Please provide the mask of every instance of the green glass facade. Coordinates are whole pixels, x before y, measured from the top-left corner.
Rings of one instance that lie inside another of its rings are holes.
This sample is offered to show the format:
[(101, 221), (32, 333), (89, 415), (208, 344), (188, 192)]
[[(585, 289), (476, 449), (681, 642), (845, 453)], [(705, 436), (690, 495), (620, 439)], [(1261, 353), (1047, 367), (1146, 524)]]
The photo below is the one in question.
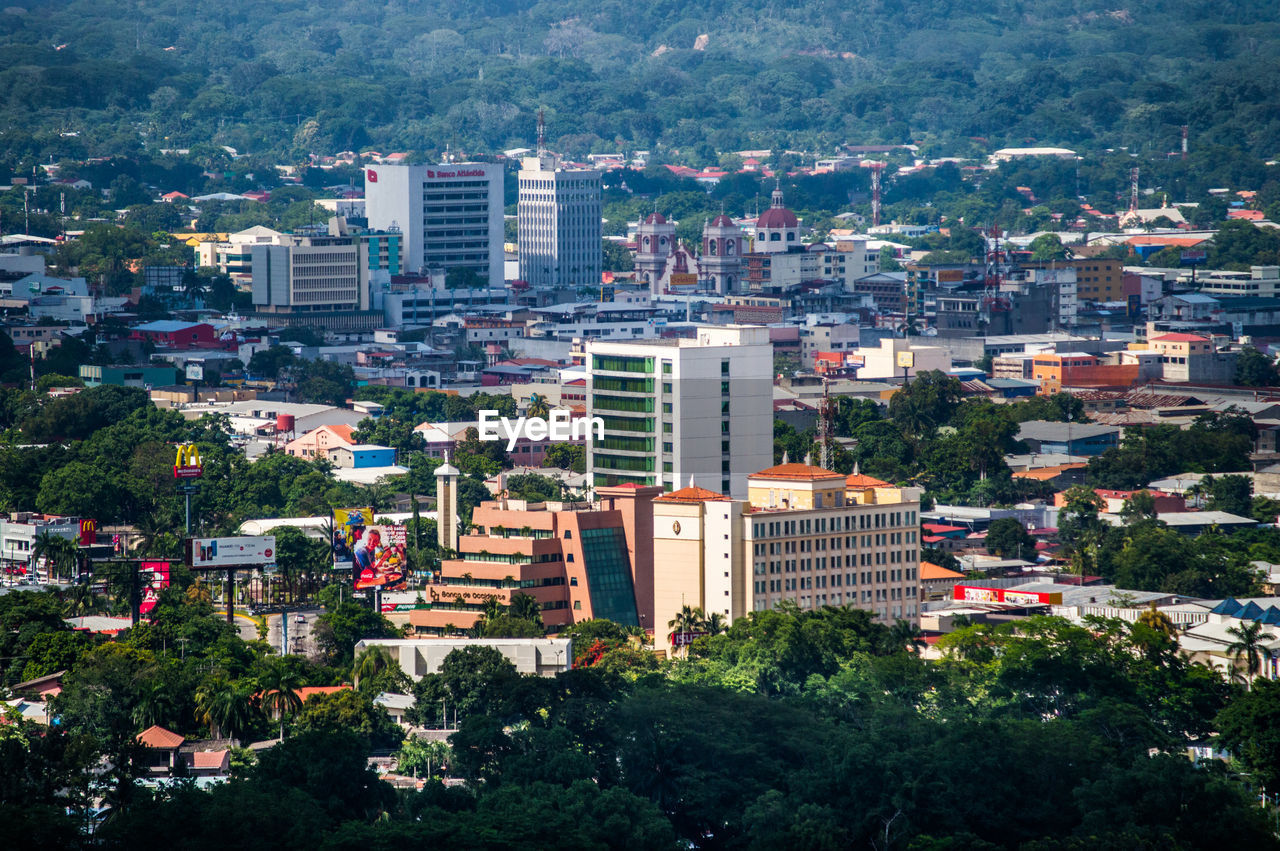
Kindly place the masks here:
[(606, 618), (624, 626), (639, 626), (638, 616), (624, 533), (620, 527), (581, 530), (583, 552), (593, 615), (597, 618)]

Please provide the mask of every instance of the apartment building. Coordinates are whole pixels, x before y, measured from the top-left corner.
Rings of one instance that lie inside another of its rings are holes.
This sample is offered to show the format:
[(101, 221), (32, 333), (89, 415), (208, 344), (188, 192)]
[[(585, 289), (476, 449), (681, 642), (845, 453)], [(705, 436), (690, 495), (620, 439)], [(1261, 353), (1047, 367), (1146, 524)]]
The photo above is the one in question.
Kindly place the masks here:
[(543, 151), (536, 156), (524, 158), (519, 172), (518, 229), (520, 278), (535, 286), (599, 287), (603, 262), (602, 251), (602, 192), (601, 173), (595, 170), (566, 167), (558, 155)]
[(772, 349), (767, 328), (743, 326), (702, 326), (693, 339), (664, 339), (618, 342), (605, 340), (587, 342), (587, 412), (604, 420), (604, 440), (588, 440), (587, 469), (597, 486), (637, 484), (673, 490), (694, 480), (740, 499), (747, 495), (747, 475), (768, 465), (772, 459)]

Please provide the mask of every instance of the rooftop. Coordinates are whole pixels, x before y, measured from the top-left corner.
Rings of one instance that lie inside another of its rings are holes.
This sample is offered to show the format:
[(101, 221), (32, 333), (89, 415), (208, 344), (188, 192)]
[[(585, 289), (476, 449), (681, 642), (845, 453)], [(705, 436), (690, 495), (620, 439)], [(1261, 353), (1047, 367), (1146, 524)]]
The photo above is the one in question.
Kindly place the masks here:
[(792, 462), (778, 465), (749, 475), (747, 480), (760, 479), (786, 479), (800, 481), (809, 481), (839, 479), (846, 478), (838, 473), (809, 464)]
[(137, 741), (147, 747), (169, 750), (179, 748), (186, 739), (179, 734), (175, 733), (157, 725), (153, 725), (137, 735)]
[(687, 487), (656, 498), (654, 502), (677, 503), (698, 503), (710, 501), (730, 501), (729, 497), (713, 491), (691, 485)]

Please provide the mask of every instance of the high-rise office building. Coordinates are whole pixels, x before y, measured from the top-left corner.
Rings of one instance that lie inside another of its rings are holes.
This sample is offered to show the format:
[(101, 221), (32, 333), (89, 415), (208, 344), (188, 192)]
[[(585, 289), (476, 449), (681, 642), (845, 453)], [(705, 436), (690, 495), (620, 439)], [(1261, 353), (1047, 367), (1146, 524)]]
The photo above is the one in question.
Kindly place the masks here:
[(598, 170), (566, 168), (558, 155), (541, 150), (537, 156), (524, 158), (519, 173), (518, 228), (520, 278), (535, 286), (599, 286), (603, 262), (602, 251), (602, 191), (601, 174)]
[(587, 467), (595, 485), (660, 485), (671, 491), (690, 484), (691, 477), (697, 484), (743, 499), (747, 494), (747, 475), (772, 464), (773, 440), (772, 385), (772, 348), (767, 327), (713, 326), (697, 328), (696, 338), (618, 342), (599, 340), (586, 343), (588, 414), (602, 418), (605, 437), (588, 441)]
[(499, 286), (504, 282), (503, 167), (496, 163), (454, 163), (442, 165), (372, 165), (365, 168), (366, 212), (370, 229), (389, 231), (399, 229), (404, 235), (404, 266), (410, 274), (432, 269), (471, 268), (490, 286)]

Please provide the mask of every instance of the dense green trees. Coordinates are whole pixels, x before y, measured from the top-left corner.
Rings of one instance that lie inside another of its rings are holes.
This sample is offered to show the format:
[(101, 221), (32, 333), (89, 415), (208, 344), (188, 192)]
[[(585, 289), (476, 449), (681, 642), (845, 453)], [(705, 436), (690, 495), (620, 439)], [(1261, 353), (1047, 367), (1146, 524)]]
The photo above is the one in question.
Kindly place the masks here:
[[(40, 735), (28, 724), (0, 725), (0, 836), (31, 829), (70, 848), (88, 844), (77, 828), (90, 796), (88, 767), (105, 751), (119, 768), (99, 785), (113, 811), (93, 840), (108, 849), (168, 840), (184, 846), (386, 848), (444, 840), (478, 848), (565, 847), (851, 847), (886, 842), (899, 847), (1203, 847), (1225, 817), (1252, 845), (1275, 847), (1262, 815), (1239, 783), (1210, 767), (1191, 764), (1179, 751), (1217, 729), (1259, 780), (1275, 774), (1267, 681), (1246, 692), (1205, 667), (1186, 663), (1155, 619), (1071, 624), (1053, 617), (962, 628), (942, 641), (943, 660), (929, 663), (909, 651), (903, 631), (876, 624), (864, 610), (758, 611), (690, 647), (688, 656), (660, 667), (649, 653), (628, 650), (629, 631), (604, 621), (585, 621), (568, 632), (588, 649), (574, 669), (554, 678), (521, 676), (495, 648), (474, 647), (451, 652), (440, 671), (414, 683), (413, 723), (450, 728), (449, 774), (467, 780), (463, 788), (395, 792), (367, 767), (371, 748), (395, 748), (401, 733), (371, 699), (388, 667), (360, 663), (361, 685), (284, 708), (290, 735), (229, 782), (201, 791), (186, 783), (151, 792), (134, 785), (135, 733), (150, 722), (188, 734), (215, 733), (261, 738), (277, 735), (266, 695), (344, 677), (349, 667), (320, 668), (299, 657), (277, 658), (223, 630), (207, 607), (176, 590), (163, 594), (157, 620), (76, 657), (54, 709), (61, 723)], [(48, 594), (0, 597), (0, 614), (41, 634), (60, 634)], [(643, 653), (650, 666), (605, 664), (614, 653)], [(986, 789), (982, 808), (973, 807), (973, 788)], [(172, 650), (176, 635), (189, 638), (181, 655)]]

